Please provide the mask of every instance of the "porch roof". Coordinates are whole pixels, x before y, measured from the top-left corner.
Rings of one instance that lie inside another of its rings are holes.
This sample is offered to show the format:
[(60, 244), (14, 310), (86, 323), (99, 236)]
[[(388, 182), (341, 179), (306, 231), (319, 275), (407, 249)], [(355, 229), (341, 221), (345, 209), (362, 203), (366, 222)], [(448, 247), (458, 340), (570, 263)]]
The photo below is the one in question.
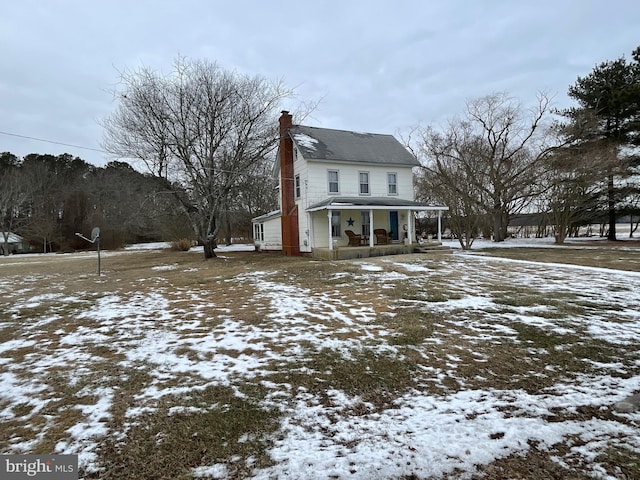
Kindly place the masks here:
[(439, 211), (448, 210), (448, 207), (444, 206), (427, 205), (418, 202), (391, 197), (330, 197), (322, 201), (313, 205), (306, 209), (307, 212), (311, 212), (323, 210), (392, 210)]

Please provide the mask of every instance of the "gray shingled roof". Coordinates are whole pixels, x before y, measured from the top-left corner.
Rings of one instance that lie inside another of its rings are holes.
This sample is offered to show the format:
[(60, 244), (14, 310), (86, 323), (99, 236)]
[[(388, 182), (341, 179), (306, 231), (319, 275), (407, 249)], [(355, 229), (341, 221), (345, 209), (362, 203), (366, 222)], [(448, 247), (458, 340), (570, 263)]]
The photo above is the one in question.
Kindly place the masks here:
[(394, 136), (385, 134), (360, 133), (349, 131), (295, 125), (289, 128), (290, 136), (306, 160), (318, 161), (379, 164), (410, 166), (419, 166), (418, 161), (397, 140)]

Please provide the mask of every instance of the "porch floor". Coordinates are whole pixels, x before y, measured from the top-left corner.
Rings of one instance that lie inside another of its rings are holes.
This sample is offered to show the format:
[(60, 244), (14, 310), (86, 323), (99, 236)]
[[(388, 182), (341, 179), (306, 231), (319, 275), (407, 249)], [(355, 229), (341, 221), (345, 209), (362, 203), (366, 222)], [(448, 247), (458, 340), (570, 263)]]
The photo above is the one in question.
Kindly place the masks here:
[(328, 248), (314, 248), (312, 254), (313, 258), (329, 260), (342, 260), (404, 254), (413, 253), (451, 253), (451, 248), (443, 246), (440, 242), (429, 242), (429, 243), (406, 245), (402, 243), (394, 243), (386, 245), (364, 246), (345, 246), (335, 247), (332, 251)]

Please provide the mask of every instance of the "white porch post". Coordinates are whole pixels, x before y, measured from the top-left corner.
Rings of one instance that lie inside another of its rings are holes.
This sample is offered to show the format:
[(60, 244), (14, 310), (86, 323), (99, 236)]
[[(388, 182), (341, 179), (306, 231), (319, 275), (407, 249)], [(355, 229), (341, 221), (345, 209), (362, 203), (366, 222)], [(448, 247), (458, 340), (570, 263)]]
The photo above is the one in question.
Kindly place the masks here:
[(369, 246), (372, 247), (374, 246), (374, 226), (373, 209), (369, 209)]
[(332, 233), (332, 213), (333, 213), (331, 209), (328, 209), (328, 234), (329, 246), (329, 250), (333, 250)]
[(437, 225), (438, 225), (437, 232), (437, 237), (439, 242), (441, 242), (442, 238), (441, 229), (441, 220), (442, 210), (438, 210), (438, 214)]
[(407, 213), (407, 236), (409, 245), (413, 245), (413, 214), (412, 210), (408, 210)]

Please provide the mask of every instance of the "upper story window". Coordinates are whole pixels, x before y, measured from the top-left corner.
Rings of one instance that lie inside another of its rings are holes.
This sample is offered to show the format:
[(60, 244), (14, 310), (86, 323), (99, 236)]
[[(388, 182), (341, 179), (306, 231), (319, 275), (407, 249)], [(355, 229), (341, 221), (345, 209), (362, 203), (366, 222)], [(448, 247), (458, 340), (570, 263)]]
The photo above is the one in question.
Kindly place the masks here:
[(301, 186), (300, 175), (298, 174), (296, 175), (295, 176), (295, 197), (296, 199), (300, 199), (301, 195)]
[(359, 172), (359, 191), (360, 195), (369, 195), (370, 193), (369, 176), (369, 172)]
[(328, 194), (337, 194), (340, 192), (339, 183), (339, 170), (328, 170)]
[(393, 172), (389, 172), (391, 173), (387, 173), (388, 193), (388, 195), (397, 195), (398, 193), (397, 178), (397, 173)]

